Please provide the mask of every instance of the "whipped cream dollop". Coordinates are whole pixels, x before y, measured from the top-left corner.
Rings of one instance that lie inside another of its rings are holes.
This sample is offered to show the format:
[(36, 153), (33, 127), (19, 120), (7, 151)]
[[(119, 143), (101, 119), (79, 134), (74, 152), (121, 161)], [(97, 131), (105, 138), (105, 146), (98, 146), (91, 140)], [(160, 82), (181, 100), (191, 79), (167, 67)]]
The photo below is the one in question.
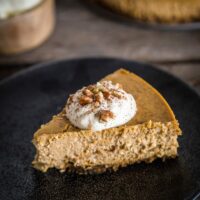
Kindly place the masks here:
[(94, 85), (90, 85), (79, 90), (74, 94), (70, 96), (67, 102), (66, 109), (66, 115), (70, 122), (75, 126), (81, 129), (90, 129), (94, 131), (98, 131), (122, 125), (126, 123), (134, 117), (137, 109), (135, 100), (133, 96), (123, 90), (120, 84), (114, 84), (110, 81), (101, 81), (103, 82), (98, 82)]
[(25, 11), (32, 8), (37, 5), (41, 2), (43, 1), (41, 0), (0, 0), (0, 19), (4, 19), (12, 15), (14, 15), (21, 12)]

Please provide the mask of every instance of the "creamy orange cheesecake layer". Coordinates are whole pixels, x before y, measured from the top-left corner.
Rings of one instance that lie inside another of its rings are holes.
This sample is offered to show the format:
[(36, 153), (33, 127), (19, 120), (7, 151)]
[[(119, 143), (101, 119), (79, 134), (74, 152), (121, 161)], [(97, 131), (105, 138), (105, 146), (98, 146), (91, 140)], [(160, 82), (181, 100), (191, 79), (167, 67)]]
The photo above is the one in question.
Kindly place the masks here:
[(120, 166), (124, 166), (142, 161), (151, 162), (157, 158), (161, 158), (164, 160), (167, 158), (173, 158), (177, 156), (177, 151), (178, 145), (177, 138), (181, 133), (178, 122), (176, 120), (173, 112), (165, 100), (158, 91), (138, 76), (123, 69), (120, 69), (104, 78), (103, 80), (109, 80), (114, 83), (118, 83), (122, 85), (124, 90), (134, 96), (138, 109), (135, 117), (126, 124), (122, 126), (103, 130), (101, 131), (81, 130), (73, 126), (66, 117), (65, 113), (65, 109), (60, 113), (52, 118), (50, 122), (44, 125), (34, 134), (33, 143), (36, 148), (36, 155), (33, 164), (34, 167), (44, 172), (51, 168), (55, 167), (61, 171), (75, 171), (79, 173), (100, 173), (105, 171), (108, 169), (117, 170)]

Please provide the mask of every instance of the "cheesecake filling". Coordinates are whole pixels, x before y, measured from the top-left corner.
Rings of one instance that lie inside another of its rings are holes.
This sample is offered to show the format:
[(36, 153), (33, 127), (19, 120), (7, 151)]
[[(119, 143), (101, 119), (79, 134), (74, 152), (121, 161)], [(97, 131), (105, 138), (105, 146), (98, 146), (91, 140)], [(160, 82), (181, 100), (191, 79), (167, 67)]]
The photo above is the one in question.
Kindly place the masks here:
[(123, 90), (121, 84), (114, 84), (110, 81), (101, 81), (103, 82), (98, 82), (94, 85), (90, 85), (79, 90), (74, 94), (69, 96), (66, 107), (66, 116), (73, 125), (81, 129), (89, 129), (93, 131), (98, 131), (122, 125), (129, 121), (135, 116), (137, 109), (135, 100), (133, 96)]

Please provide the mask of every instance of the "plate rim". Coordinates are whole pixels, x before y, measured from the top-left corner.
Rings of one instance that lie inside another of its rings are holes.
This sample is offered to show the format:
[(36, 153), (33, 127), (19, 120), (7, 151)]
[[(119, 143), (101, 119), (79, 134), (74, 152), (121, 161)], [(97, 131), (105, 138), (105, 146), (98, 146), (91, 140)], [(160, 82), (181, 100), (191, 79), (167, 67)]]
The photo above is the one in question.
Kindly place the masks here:
[(67, 58), (55, 60), (46, 61), (36, 64), (31, 65), (31, 66), (21, 70), (5, 78), (0, 81), (0, 87), (1, 87), (12, 80), (32, 71), (42, 68), (46, 67), (59, 63), (70, 62), (74, 62), (78, 60), (80, 61), (93, 60), (105, 60), (109, 61), (113, 60), (125, 62), (131, 62), (143, 65), (152, 69), (155, 70), (159, 71), (161, 73), (168, 74), (166, 75), (170, 76), (177, 81), (182, 84), (194, 93), (200, 101), (200, 94), (190, 85), (180, 78), (170, 73), (159, 68), (155, 67), (155, 65), (146, 63), (147, 62), (136, 61), (131, 59), (127, 59), (114, 57), (107, 57), (101, 56), (103, 57), (99, 57), (95, 56), (97, 57), (87, 57), (69, 58), (69, 59)]

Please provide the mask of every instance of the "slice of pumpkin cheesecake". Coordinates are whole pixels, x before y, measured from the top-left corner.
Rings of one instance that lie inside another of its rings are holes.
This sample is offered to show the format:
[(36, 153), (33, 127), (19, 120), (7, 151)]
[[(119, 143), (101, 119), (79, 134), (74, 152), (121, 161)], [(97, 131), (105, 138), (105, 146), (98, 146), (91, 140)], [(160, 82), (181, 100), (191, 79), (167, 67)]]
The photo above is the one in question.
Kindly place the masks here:
[(178, 143), (177, 139), (181, 132), (178, 122), (175, 117), (173, 112), (166, 101), (158, 91), (140, 77), (123, 69), (120, 69), (109, 75), (96, 84), (84, 87), (68, 98), (67, 103), (62, 112), (57, 115), (53, 116), (52, 120), (46, 124), (41, 126), (34, 135), (33, 142), (36, 148), (36, 155), (32, 165), (37, 169), (45, 172), (50, 168), (56, 168), (62, 171), (75, 171), (78, 173), (102, 173), (108, 169), (117, 170), (118, 168), (143, 161), (148, 163), (158, 158), (162, 158), (163, 162), (167, 158), (175, 158), (177, 154)]

